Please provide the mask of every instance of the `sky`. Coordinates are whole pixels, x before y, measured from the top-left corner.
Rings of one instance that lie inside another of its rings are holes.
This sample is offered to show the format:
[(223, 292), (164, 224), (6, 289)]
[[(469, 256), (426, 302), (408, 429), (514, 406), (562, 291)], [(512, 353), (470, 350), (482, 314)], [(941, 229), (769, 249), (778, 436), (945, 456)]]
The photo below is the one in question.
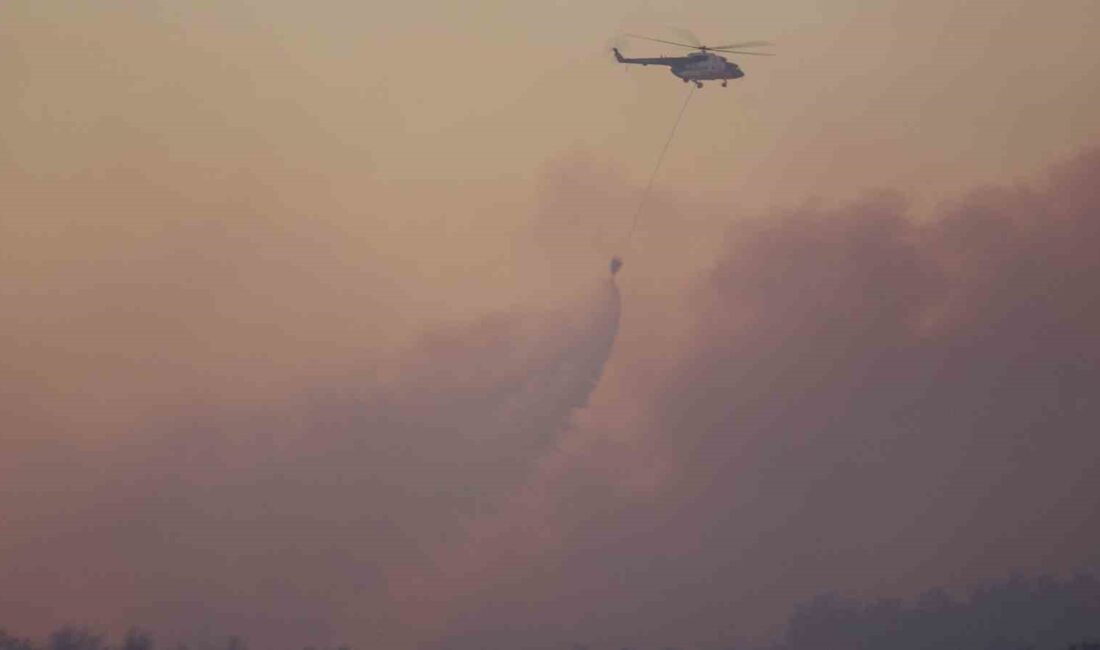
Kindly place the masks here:
[[(894, 598), (999, 579), (1011, 573), (1100, 571), (1097, 475), (1100, 365), (1100, 197), (1093, 183), (1100, 173), (1100, 9), (1090, 0), (682, 2), (293, 3), (246, 0), (98, 3), (15, 0), (0, 4), (0, 71), (8, 89), (0, 112), (0, 584), (0, 626), (36, 636), (70, 621), (118, 631), (135, 624), (191, 643), (235, 633), (272, 648), (344, 642), (400, 650), (546, 644), (717, 647), (776, 634), (794, 604), (825, 590)], [(688, 88), (662, 69), (616, 66), (609, 47), (644, 57), (668, 52), (623, 33), (673, 37), (687, 27), (705, 42), (773, 40), (776, 56), (736, 58), (746, 77), (695, 91), (645, 204), (641, 195)], [(610, 280), (606, 263), (618, 253), (626, 267)]]

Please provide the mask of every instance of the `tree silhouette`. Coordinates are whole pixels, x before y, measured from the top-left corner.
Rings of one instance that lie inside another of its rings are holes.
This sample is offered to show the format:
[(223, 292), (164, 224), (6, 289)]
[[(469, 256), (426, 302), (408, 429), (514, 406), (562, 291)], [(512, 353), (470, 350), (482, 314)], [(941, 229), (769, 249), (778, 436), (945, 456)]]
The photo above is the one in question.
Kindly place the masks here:
[(9, 635), (6, 630), (0, 628), (0, 650), (36, 650), (34, 645), (31, 640), (24, 638), (19, 638)]
[(1066, 581), (1044, 576), (1028, 578), (1016, 576), (1006, 581), (978, 588), (963, 599), (953, 599), (944, 591), (936, 590), (923, 594), (909, 606), (899, 601), (881, 600), (865, 604), (833, 594), (820, 596), (796, 607), (788, 623), (781, 650), (824, 650), (835, 648), (862, 650), (922, 650), (939, 647), (981, 650), (1060, 650), (1100, 634), (1100, 582), (1091, 576), (1080, 576)]
[(50, 637), (48, 646), (49, 650), (108, 650), (102, 636), (94, 634), (86, 627), (66, 626), (54, 632)]
[(123, 640), (120, 650), (154, 650), (154, 643), (151, 636), (147, 633), (132, 627), (127, 633)]
[[(893, 599), (862, 601), (833, 594), (820, 595), (793, 608), (783, 637), (757, 650), (924, 650), (944, 648), (955, 650), (1100, 650), (1100, 580), (1091, 575), (1081, 575), (1067, 580), (1043, 576), (1028, 578), (1018, 576), (972, 590), (969, 594), (953, 596), (942, 590), (930, 590), (909, 602)], [(116, 645), (85, 627), (67, 626), (54, 631), (44, 643), (14, 636), (0, 627), (0, 650), (155, 650), (153, 635), (132, 627)], [(199, 650), (248, 650), (244, 638), (232, 636), (211, 644), (203, 644)], [(302, 650), (332, 650), (330, 646), (308, 646)], [(590, 646), (576, 643), (571, 650), (588, 650)], [(174, 650), (189, 650), (184, 644), (176, 644)], [(345, 644), (334, 650), (350, 650)]]

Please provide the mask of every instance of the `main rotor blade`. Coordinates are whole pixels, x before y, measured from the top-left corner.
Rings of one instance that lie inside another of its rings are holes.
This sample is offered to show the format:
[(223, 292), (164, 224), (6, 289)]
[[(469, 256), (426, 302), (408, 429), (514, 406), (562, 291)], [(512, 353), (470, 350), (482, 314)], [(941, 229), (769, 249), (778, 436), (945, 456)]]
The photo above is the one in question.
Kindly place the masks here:
[(665, 40), (634, 34), (623, 34), (626, 36), (662, 43), (692, 49), (700, 49), (699, 47), (692, 45)]
[(669, 25), (665, 25), (665, 28), (676, 33), (694, 46), (698, 47), (702, 47), (703, 44), (695, 34), (689, 30), (685, 28)]
[(776, 56), (772, 53), (754, 52), (735, 50), (719, 49), (715, 48), (710, 51), (718, 52), (739, 54), (740, 55), (746, 55), (769, 56)]
[(731, 44), (715, 46), (709, 49), (719, 50), (717, 49), (728, 49), (732, 48), (735, 49), (749, 47), (757, 47), (774, 45), (773, 43), (766, 41), (750, 41), (748, 42), (743, 42)]

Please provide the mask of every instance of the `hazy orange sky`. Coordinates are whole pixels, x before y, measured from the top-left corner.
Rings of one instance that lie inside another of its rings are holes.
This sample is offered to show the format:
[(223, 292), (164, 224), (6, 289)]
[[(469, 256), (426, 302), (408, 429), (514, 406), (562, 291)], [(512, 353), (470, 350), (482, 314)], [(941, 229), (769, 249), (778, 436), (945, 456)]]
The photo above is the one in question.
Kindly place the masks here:
[[(1, 625), (32, 635), (73, 620), (117, 631), (135, 623), (175, 638), (241, 633), (267, 648), (342, 641), (387, 648), (481, 647), (485, 639), (717, 645), (773, 632), (794, 602), (827, 588), (897, 596), (1024, 571), (1098, 570), (1097, 479), (1087, 463), (1097, 457), (1098, 195), (1100, 128), (1100, 6), (1089, 0), (745, 2), (357, 3), (240, 0), (103, 3), (7, 0), (0, 10), (0, 264), (0, 601)], [(671, 38), (687, 27), (706, 42), (770, 39), (777, 57), (734, 57), (748, 76), (695, 92), (628, 249), (629, 222), (688, 87), (662, 69), (618, 67), (608, 51), (665, 55), (667, 48), (622, 37), (624, 31)], [(609, 256), (627, 257), (616, 287), (605, 278)]]

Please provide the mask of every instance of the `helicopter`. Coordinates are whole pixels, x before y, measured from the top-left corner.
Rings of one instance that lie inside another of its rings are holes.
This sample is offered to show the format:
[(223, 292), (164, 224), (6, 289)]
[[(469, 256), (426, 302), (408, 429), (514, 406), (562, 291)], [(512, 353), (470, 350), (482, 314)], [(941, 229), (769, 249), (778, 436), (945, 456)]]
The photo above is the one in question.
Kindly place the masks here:
[(743, 51), (742, 48), (748, 48), (772, 45), (765, 41), (750, 41), (718, 46), (682, 43), (633, 34), (625, 34), (631, 37), (696, 50), (683, 56), (667, 56), (648, 58), (628, 58), (623, 56), (617, 48), (612, 48), (617, 61), (624, 64), (659, 65), (669, 66), (672, 73), (686, 83), (690, 81), (701, 89), (704, 80), (721, 80), (723, 87), (727, 86), (728, 80), (742, 78), (745, 74), (738, 65), (729, 61), (715, 52), (765, 56), (774, 56), (770, 53)]

